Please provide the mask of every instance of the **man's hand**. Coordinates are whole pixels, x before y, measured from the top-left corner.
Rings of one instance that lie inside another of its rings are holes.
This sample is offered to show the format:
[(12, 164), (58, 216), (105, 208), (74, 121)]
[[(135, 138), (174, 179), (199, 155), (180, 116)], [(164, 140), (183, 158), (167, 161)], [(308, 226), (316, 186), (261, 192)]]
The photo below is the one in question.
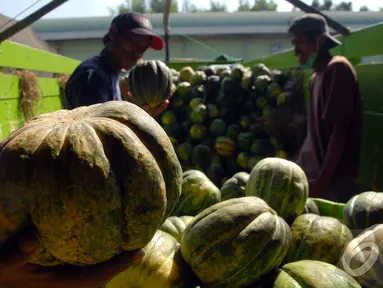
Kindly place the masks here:
[(170, 102), (169, 99), (172, 97), (173, 93), (171, 93), (167, 99), (163, 103), (158, 106), (153, 108), (148, 105), (141, 106), (136, 103), (138, 103), (132, 95), (128, 92), (127, 91), (126, 99), (130, 102), (139, 106), (143, 109), (150, 115), (154, 118), (158, 116), (164, 112), (167, 108)]
[(96, 288), (104, 286), (119, 274), (127, 269), (143, 257), (143, 251), (139, 250), (123, 253), (106, 262), (86, 267), (67, 266), (55, 267), (43, 267), (36, 265), (28, 264), (27, 261), (30, 255), (37, 249), (39, 243), (35, 231), (24, 231), (6, 243), (2, 248), (0, 252), (0, 284), (8, 288), (21, 288), (25, 287), (32, 288), (92, 288)]
[(165, 102), (154, 108), (152, 108), (148, 105), (144, 105), (142, 108), (150, 115), (154, 118), (158, 116), (164, 112), (167, 108), (169, 104), (169, 100), (165, 100)]

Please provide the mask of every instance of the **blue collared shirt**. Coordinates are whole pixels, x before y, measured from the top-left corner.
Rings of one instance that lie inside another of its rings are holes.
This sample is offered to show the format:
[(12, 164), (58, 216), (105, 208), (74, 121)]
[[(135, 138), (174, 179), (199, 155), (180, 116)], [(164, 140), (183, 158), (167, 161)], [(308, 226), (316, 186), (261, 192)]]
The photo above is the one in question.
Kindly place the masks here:
[(116, 100), (122, 100), (118, 76), (111, 70), (106, 61), (105, 57), (102, 52), (100, 55), (87, 59), (78, 66), (72, 74), (66, 85), (65, 94), (63, 105), (63, 109), (73, 109), (82, 106), (87, 106), (99, 103)]

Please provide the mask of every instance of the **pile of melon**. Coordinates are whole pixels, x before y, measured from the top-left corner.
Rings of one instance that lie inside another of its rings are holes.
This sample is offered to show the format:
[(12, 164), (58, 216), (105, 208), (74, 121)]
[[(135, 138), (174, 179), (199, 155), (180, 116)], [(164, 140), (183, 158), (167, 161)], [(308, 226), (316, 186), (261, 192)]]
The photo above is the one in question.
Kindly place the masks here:
[(257, 287), (370, 288), (383, 287), (382, 261), (383, 225), (383, 193), (367, 192), (357, 195), (344, 204), (309, 198), (308, 181), (302, 169), (291, 161), (275, 157), (267, 157), (261, 160), (248, 172), (242, 170), (233, 174), (221, 185), (216, 185), (203, 171), (194, 169), (182, 170), (175, 149), (164, 129), (140, 107), (125, 101), (106, 103), (40, 115), (15, 131), (0, 144), (0, 244), (4, 244), (25, 227), (33, 227), (40, 238), (40, 249), (27, 261), (42, 266), (56, 266), (66, 264), (80, 266), (94, 265), (112, 258), (120, 253), (141, 248), (146, 255), (137, 263), (113, 279), (106, 288), (145, 287), (169, 288), (174, 287), (228, 287), (232, 288)]
[[(296, 70), (287, 71), (273, 70), (260, 63), (250, 68), (241, 64), (214, 66), (202, 66), (195, 69), (188, 66), (178, 71), (171, 69), (166, 70), (166, 65), (160, 61), (145, 61), (132, 69), (126, 77), (122, 78), (121, 83), (123, 94), (128, 92), (137, 99), (144, 99), (146, 104), (156, 106), (163, 97), (167, 97), (171, 91), (172, 95), (168, 109), (157, 119), (172, 141), (183, 169), (198, 169), (205, 173), (216, 185), (220, 185), (237, 172), (244, 171), (248, 172), (264, 157), (279, 157), (289, 159), (296, 155), (305, 136), (305, 104), (303, 94), (302, 74)], [(157, 77), (158, 81), (150, 81), (150, 85), (144, 80)], [(140, 105), (144, 102), (137, 101)]]

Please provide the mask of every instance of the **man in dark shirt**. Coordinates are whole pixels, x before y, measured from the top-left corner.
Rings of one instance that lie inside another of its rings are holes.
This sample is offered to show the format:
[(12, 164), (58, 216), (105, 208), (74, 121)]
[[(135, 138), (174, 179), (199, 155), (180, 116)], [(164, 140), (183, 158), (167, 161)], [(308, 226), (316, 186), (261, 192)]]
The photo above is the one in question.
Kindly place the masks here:
[(309, 197), (319, 197), (330, 200), (344, 202), (350, 199), (356, 193), (356, 186), (354, 182), (357, 174), (362, 134), (362, 119), (363, 115), (362, 102), (360, 97), (356, 72), (348, 60), (341, 56), (332, 56), (329, 50), (342, 43), (329, 34), (326, 21), (322, 16), (315, 14), (306, 14), (296, 19), (289, 29), (296, 56), (300, 64), (307, 68), (314, 70), (309, 84), (310, 98), (308, 110), (308, 127), (307, 136), (300, 153), (297, 162), (305, 172), (309, 181)]
[[(137, 13), (131, 12), (119, 15), (113, 19), (108, 33), (103, 38), (104, 48), (100, 54), (84, 61), (74, 71), (67, 83), (63, 109), (72, 109), (81, 106), (85, 106), (115, 100), (122, 100), (120, 91), (118, 78), (122, 69), (128, 70), (133, 67), (148, 49), (162, 50), (164, 45), (162, 39), (154, 34), (151, 23), (148, 19)], [(167, 106), (169, 102), (168, 100), (155, 109), (151, 109), (147, 106), (141, 107), (153, 116), (160, 114)]]

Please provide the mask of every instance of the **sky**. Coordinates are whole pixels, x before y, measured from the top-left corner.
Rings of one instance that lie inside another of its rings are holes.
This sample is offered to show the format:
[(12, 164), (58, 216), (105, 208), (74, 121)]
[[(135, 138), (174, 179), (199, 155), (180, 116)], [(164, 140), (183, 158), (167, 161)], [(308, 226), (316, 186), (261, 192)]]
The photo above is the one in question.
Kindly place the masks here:
[[(79, 17), (106, 16), (109, 15), (108, 7), (115, 7), (124, 2), (123, 0), (70, 0), (45, 16), (44, 18), (56, 18)], [(10, 4), (11, 0), (0, 0), (0, 13), (12, 18), (37, 1), (39, 2), (17, 18), (19, 20), (23, 18), (46, 4), (50, 2), (50, 0), (17, 0), (17, 5)], [(383, 6), (383, 2), (381, 5), (377, 5), (382, 0), (353, 0), (353, 9), (358, 11), (360, 6), (367, 5), (372, 10), (378, 10), (378, 6)], [(291, 11), (293, 6), (285, 0), (274, 0), (278, 5), (278, 11)], [(238, 5), (238, 0), (221, 0), (221, 3), (226, 3), (229, 11), (233, 11)], [(205, 0), (191, 0), (191, 2), (200, 8), (209, 8), (209, 1)], [(313, 0), (304, 0), (309, 5)], [(339, 3), (339, 0), (335, 0), (334, 3)], [(183, 0), (179, 0), (180, 4)]]

